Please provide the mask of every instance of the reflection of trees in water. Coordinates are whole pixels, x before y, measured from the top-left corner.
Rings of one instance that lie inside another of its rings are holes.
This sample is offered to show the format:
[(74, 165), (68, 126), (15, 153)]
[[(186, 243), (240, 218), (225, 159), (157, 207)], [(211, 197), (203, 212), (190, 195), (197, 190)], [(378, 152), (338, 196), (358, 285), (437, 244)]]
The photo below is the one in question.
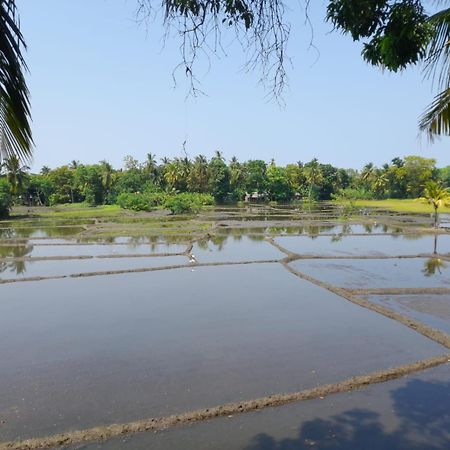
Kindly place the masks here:
[(107, 236), (107, 237), (102, 238), (102, 242), (105, 243), (111, 244), (115, 243), (115, 239), (117, 238), (111, 236)]
[(10, 261), (4, 261), (0, 262), (0, 273), (7, 272), (5, 271), (13, 272), (17, 275), (26, 273), (26, 262), (22, 260), (12, 260)]
[(397, 237), (401, 237), (402, 239), (407, 240), (413, 241), (423, 239), (424, 236), (421, 234), (408, 233), (404, 234), (396, 235)]
[(210, 238), (211, 243), (216, 246), (218, 251), (221, 251), (225, 245), (228, 238), (227, 236), (217, 235), (216, 235)]
[(134, 249), (143, 245), (148, 246), (149, 246), (151, 251), (153, 251), (157, 250), (158, 246), (162, 244), (162, 242), (160, 241), (158, 236), (144, 237), (146, 236), (131, 236), (130, 238), (129, 236), (127, 243), (126, 242), (128, 248)]
[(173, 244), (180, 243), (184, 244), (191, 239), (191, 235), (187, 234), (181, 234), (179, 235), (170, 235), (154, 236), (152, 237), (157, 239), (150, 241), (153, 242), (161, 242), (161, 238), (165, 243), (169, 244)]
[[(438, 274), (441, 275), (442, 273), (442, 269), (447, 269), (447, 263), (439, 257), (433, 257), (426, 260), (424, 264), (424, 268), (422, 270), (423, 274), (428, 277), (433, 276)], [(433, 255), (438, 255), (438, 234), (434, 234), (433, 247)]]
[(31, 238), (37, 235), (42, 235), (42, 237), (57, 237), (61, 236), (68, 237), (74, 236), (74, 237), (84, 229), (80, 226), (57, 226), (22, 226), (0, 229), (0, 239), (23, 238)]
[(265, 238), (265, 236), (261, 234), (251, 234), (247, 236), (248, 239), (255, 242), (259, 242), (264, 240)]
[(11, 239), (15, 237), (16, 237), (15, 230), (11, 228), (4, 228), (0, 229), (0, 239)]
[(202, 250), (208, 250), (209, 239), (203, 239), (198, 241), (197, 242), (197, 246)]
[(311, 239), (314, 239), (318, 237), (320, 233), (321, 229), (319, 226), (315, 225), (310, 225), (305, 227), (305, 230), (308, 235)]
[(32, 252), (34, 246), (30, 244), (24, 244), (22, 245), (0, 246), (0, 258), (19, 258), (27, 256)]
[(424, 266), (422, 272), (425, 276), (429, 277), (438, 274), (442, 274), (442, 270), (440, 269), (444, 269), (448, 267), (445, 261), (439, 258), (430, 258), (425, 261)]
[[(385, 431), (381, 416), (377, 412), (366, 409), (353, 409), (334, 416), (309, 420), (299, 425), (297, 437), (277, 439), (265, 433), (255, 436), (244, 450), (305, 450), (309, 449), (332, 450), (448, 450), (450, 439), (450, 382), (431, 382), (419, 380), (411, 380), (406, 385), (391, 392), (392, 406), (387, 402), (386, 408), (395, 412), (399, 424), (393, 432)], [(276, 409), (270, 413), (276, 414)]]
[(277, 226), (275, 227), (267, 227), (267, 229), (265, 231), (270, 234), (286, 234), (287, 232), (287, 227), (281, 227)]
[(336, 234), (331, 237), (331, 242), (333, 243), (340, 242), (342, 240), (343, 236), (342, 234)]
[[(33, 249), (33, 245), (29, 244), (24, 245), (4, 246), (0, 246), (0, 258), (22, 258), (29, 255)], [(10, 259), (6, 260), (0, 261), (0, 273), (7, 271), (11, 271), (17, 274), (22, 274), (26, 272), (26, 262), (19, 260)]]

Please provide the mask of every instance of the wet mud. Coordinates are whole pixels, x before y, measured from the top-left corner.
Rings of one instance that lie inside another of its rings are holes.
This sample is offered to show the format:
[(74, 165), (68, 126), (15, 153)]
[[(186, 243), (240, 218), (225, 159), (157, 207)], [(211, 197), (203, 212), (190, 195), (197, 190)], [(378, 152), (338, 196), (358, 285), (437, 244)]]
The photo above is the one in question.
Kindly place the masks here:
[(351, 378), (337, 383), (324, 385), (314, 388), (292, 393), (275, 395), (241, 402), (235, 402), (180, 414), (156, 418), (150, 418), (123, 424), (115, 424), (103, 427), (96, 427), (88, 429), (69, 432), (41, 438), (30, 439), (22, 441), (0, 443), (0, 450), (33, 450), (58, 447), (81, 443), (104, 440), (133, 433), (167, 430), (169, 428), (212, 419), (254, 411), (265, 408), (281, 406), (291, 403), (323, 398), (327, 396), (359, 389), (372, 385), (397, 379), (404, 376), (445, 364), (450, 363), (450, 354), (447, 354), (418, 362), (361, 376)]

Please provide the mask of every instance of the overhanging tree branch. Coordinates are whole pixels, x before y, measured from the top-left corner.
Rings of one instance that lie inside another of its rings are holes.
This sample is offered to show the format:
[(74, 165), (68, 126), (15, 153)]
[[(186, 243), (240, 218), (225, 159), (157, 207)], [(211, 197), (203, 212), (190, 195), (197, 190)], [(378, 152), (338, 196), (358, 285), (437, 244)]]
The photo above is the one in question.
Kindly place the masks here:
[(30, 125), (30, 110), (29, 93), (24, 76), (27, 67), (21, 50), (27, 48), (19, 26), (15, 0), (0, 0), (0, 159), (12, 156), (16, 156), (22, 159), (27, 159), (31, 158), (33, 142)]

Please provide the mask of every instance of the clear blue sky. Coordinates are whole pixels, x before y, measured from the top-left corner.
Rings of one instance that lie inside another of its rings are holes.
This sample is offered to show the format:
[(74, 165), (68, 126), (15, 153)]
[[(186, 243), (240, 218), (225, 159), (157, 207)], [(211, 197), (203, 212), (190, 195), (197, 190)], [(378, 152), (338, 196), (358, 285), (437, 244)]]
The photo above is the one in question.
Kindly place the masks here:
[(242, 73), (243, 55), (234, 43), (227, 47), (228, 57), (212, 58), (208, 74), (203, 65), (198, 73), (207, 96), (186, 101), (186, 85), (184, 76), (179, 74), (177, 88), (173, 85), (172, 70), (179, 61), (178, 40), (172, 39), (163, 50), (161, 42), (163, 29), (159, 23), (152, 24), (149, 33), (133, 21), (137, 0), (18, 0), (23, 31), (29, 46), (27, 57), (30, 70), (29, 85), (32, 94), (33, 126), (36, 148), (33, 170), (39, 170), (42, 165), (57, 166), (75, 159), (91, 164), (106, 159), (116, 167), (122, 166), (123, 156), (129, 154), (143, 161), (147, 152), (156, 153), (157, 157), (182, 155), (182, 144), (187, 136), (186, 150), (190, 156), (200, 153), (210, 156), (219, 148), (227, 159), (235, 155), (242, 160), (254, 158), (269, 160), (273, 157), (280, 164), (313, 158), (342, 167), (358, 168), (370, 161), (379, 165), (397, 156), (413, 154), (437, 158), (439, 166), (450, 165), (450, 139), (443, 139), (432, 145), (424, 138), (418, 139), (417, 120), (423, 109), (432, 99), (432, 87), (415, 68), (401, 74), (384, 73), (362, 62), (360, 45), (336, 33), (330, 33), (331, 27), (323, 22), (326, 1), (314, 1), (311, 13), (315, 35), (314, 42), (320, 51), (319, 59), (314, 51), (308, 49), (309, 35), (297, 2), (292, 2), (294, 10), (289, 13), (295, 24), (289, 47), (293, 67), (289, 69), (289, 87), (285, 94), (286, 108), (267, 102), (263, 88), (258, 83), (258, 73)]

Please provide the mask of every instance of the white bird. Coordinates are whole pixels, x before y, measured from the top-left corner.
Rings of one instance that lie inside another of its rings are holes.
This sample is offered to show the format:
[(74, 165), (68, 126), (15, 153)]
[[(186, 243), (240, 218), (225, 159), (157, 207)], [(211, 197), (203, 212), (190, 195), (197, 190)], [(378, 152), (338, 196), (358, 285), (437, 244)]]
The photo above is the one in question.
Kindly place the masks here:
[(195, 255), (191, 254), (190, 257), (189, 262), (192, 263), (196, 263), (197, 261), (195, 257)]

